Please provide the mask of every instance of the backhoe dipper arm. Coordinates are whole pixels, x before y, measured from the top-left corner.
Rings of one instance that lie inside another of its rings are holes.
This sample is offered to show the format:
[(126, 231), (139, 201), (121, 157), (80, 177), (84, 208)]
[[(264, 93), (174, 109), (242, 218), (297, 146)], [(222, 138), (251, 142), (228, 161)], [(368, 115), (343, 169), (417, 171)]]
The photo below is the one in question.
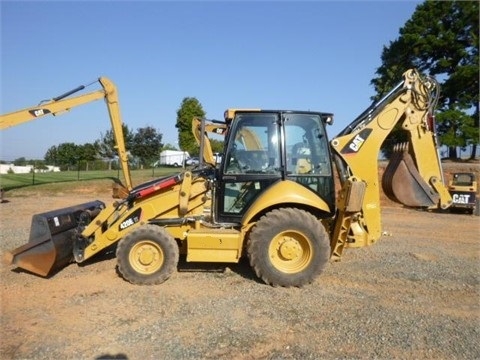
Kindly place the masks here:
[(122, 121), (120, 110), (118, 94), (116, 86), (107, 78), (101, 77), (99, 80), (105, 92), (105, 99), (109, 113), (112, 128), (117, 152), (124, 176), (127, 190), (131, 191), (133, 187), (132, 184), (131, 176), (128, 164), (128, 157), (126, 149), (124, 136), (123, 132)]
[(123, 173), (125, 178), (126, 186), (129, 191), (132, 189), (132, 185), (124, 139), (117, 90), (114, 84), (108, 78), (102, 77), (97, 80), (102, 86), (104, 90), (100, 90), (70, 98), (67, 97), (84, 89), (87, 85), (83, 85), (54, 98), (46, 102), (42, 102), (37, 106), (32, 107), (6, 114), (0, 116), (0, 130), (2, 130), (28, 122), (47, 115), (60, 115), (74, 107), (82, 105), (104, 98), (106, 102), (115, 139), (116, 147), (121, 164)]
[(354, 247), (368, 245), (376, 241), (381, 235), (380, 200), (378, 165), (378, 159), (381, 145), (398, 123), (408, 133), (409, 143), (397, 146), (384, 175), (382, 184), (386, 195), (391, 199), (407, 206), (430, 208), (438, 207), (447, 208), (451, 203), (451, 198), (443, 181), (443, 174), (436, 144), (436, 138), (433, 120), (433, 113), (439, 94), (439, 86), (433, 78), (422, 78), (416, 70), (409, 70), (403, 74), (404, 81), (395, 87), (388, 95), (365, 111), (331, 141), (333, 151), (342, 186), (338, 202), (338, 219), (332, 239), (333, 256), (340, 257), (343, 247), (350, 246)]

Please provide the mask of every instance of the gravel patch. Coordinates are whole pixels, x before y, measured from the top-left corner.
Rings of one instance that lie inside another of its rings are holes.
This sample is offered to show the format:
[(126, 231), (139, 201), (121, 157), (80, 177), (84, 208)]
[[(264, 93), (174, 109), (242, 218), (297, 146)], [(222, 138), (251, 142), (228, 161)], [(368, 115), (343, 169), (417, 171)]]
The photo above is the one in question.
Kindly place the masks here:
[[(72, 264), (51, 278), (45, 279), (12, 269), (4, 264), (0, 269), (2, 278), (0, 352), (0, 359), (97, 359), (101, 358), (144, 359), (449, 359), (480, 359), (479, 333), (480, 329), (480, 254), (478, 217), (454, 214), (420, 212), (399, 208), (385, 208), (383, 212), (385, 236), (372, 247), (346, 250), (342, 262), (329, 264), (325, 272), (314, 283), (303, 288), (276, 288), (265, 285), (258, 280), (246, 261), (231, 265), (192, 265), (181, 261), (178, 271), (166, 283), (156, 286), (135, 286), (121, 279), (115, 271), (116, 261), (111, 256), (87, 265)], [(0, 248), (2, 252), (24, 244), (28, 238), (29, 218), (22, 212), (31, 211), (31, 199), (16, 199), (1, 209)], [(38, 208), (53, 208), (63, 201), (56, 199), (36, 199)]]

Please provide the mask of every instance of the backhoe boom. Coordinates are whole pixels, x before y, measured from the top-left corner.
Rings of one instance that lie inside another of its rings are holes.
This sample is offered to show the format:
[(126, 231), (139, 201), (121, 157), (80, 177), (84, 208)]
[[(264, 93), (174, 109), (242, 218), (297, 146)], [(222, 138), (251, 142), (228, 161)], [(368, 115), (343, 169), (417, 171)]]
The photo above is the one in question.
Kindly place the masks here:
[[(339, 218), (336, 224), (336, 235), (332, 239), (332, 247), (335, 256), (339, 257), (343, 248), (347, 246), (355, 247), (368, 245), (378, 240), (381, 234), (380, 197), (380, 183), (378, 169), (378, 161), (381, 145), (398, 124), (408, 135), (408, 143), (396, 147), (384, 174), (382, 184), (386, 195), (392, 200), (411, 207), (435, 208), (439, 207), (446, 209), (451, 203), (451, 198), (443, 182), (443, 173), (437, 149), (433, 119), (433, 112), (438, 96), (438, 85), (433, 78), (421, 78), (417, 71), (410, 70), (404, 73), (404, 81), (396, 86), (386, 97), (366, 110), (334, 138), (331, 143), (344, 194), (338, 198)], [(349, 211), (347, 197), (362, 205)], [(364, 182), (363, 191), (351, 193), (349, 189), (358, 189), (353, 183)], [(348, 223), (348, 230), (339, 230)]]

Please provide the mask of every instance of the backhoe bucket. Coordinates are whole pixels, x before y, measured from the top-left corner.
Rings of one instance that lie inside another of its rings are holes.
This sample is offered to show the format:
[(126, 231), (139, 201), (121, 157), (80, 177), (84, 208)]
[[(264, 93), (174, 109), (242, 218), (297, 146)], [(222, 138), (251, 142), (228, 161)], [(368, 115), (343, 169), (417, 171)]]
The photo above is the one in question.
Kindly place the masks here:
[(83, 225), (87, 225), (106, 205), (102, 202), (97, 200), (79, 205), (34, 215), (32, 219), (29, 242), (26, 244), (15, 249), (7, 254), (9, 263), (35, 274), (45, 277), (59, 270), (74, 260), (73, 259), (74, 234), (77, 227)]
[(410, 207), (430, 207), (436, 205), (439, 200), (439, 196), (425, 181), (420, 175), (414, 162), (408, 151), (408, 144), (395, 145), (393, 154), (390, 161), (385, 170), (382, 181), (382, 185), (384, 192), (388, 198), (394, 201)]

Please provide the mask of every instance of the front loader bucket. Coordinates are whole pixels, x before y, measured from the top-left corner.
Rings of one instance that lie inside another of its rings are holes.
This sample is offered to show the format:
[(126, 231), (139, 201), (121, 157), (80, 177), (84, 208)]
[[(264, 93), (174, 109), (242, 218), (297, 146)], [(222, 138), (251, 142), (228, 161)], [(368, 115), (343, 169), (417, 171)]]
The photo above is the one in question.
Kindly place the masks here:
[(104, 203), (98, 200), (79, 205), (34, 215), (32, 218), (29, 241), (28, 243), (13, 250), (7, 254), (9, 263), (35, 274), (46, 277), (51, 274), (61, 269), (73, 260), (74, 233), (76, 228), (80, 225), (86, 225), (95, 217), (99, 210), (105, 207)]
[(410, 207), (430, 207), (436, 205), (439, 200), (439, 195), (435, 192), (431, 188), (420, 175), (414, 162), (408, 151), (408, 144), (395, 145), (393, 154), (390, 161), (385, 170), (382, 181), (382, 185), (384, 192), (388, 198), (394, 201)]

